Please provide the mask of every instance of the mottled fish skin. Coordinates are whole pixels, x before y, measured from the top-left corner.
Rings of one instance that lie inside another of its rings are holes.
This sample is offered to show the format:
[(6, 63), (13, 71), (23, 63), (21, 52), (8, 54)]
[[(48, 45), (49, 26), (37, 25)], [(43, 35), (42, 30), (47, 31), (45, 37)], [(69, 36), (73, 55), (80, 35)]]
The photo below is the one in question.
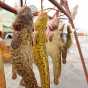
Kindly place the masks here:
[(14, 68), (12, 69), (15, 69), (17, 73), (21, 76), (25, 83), (25, 88), (39, 88), (37, 84), (37, 82), (33, 71), (31, 66), (32, 66), (33, 61), (32, 48), (32, 35), (33, 23), (31, 10), (30, 8), (25, 6), (26, 7), (22, 7), (20, 11), (19, 11), (16, 19), (14, 23), (13, 24), (14, 31), (13, 36), (12, 43), (11, 41), (12, 50), (12, 54), (13, 56), (12, 61), (12, 65)]
[(46, 41), (45, 28), (46, 30), (47, 21), (48, 17), (46, 13), (44, 12), (40, 13), (40, 14), (35, 22), (34, 27), (36, 28), (34, 29), (36, 32), (34, 40), (35, 44), (34, 42), (33, 47), (34, 60), (36, 64), (38, 67), (40, 73), (41, 81), (41, 87), (44, 88), (50, 88), (50, 80), (49, 71), (48, 58), (46, 50), (46, 44), (45, 46)]

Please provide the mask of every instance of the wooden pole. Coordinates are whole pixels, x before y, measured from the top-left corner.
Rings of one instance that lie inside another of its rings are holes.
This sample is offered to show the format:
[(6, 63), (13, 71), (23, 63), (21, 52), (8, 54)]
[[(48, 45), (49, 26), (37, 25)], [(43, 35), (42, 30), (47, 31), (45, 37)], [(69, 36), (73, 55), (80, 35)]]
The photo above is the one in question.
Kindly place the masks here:
[(77, 35), (77, 33), (78, 32), (74, 31), (75, 40), (77, 45), (80, 57), (83, 68), (85, 76), (87, 83), (88, 85), (88, 74), (87, 70), (84, 59), (80, 45)]
[(0, 7), (13, 13), (17, 14), (17, 11), (13, 8), (1, 1), (0, 2)]

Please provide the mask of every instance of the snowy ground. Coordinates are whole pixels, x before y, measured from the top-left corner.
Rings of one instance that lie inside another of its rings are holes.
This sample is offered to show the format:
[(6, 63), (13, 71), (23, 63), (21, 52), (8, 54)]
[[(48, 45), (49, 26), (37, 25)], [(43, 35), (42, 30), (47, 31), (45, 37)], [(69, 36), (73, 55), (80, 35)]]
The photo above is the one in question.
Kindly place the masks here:
[[(74, 42), (73, 45), (69, 51), (68, 54), (67, 60), (67, 64), (63, 65), (62, 63), (62, 67), (61, 80), (60, 84), (57, 86), (53, 84), (53, 72), (52, 67), (53, 67), (51, 59), (49, 59), (50, 69), (51, 84), (51, 88), (88, 88), (88, 85), (85, 78), (84, 73), (81, 62), (79, 56), (79, 54), (77, 50), (76, 45)], [(16, 80), (12, 80), (11, 77), (11, 64), (7, 64), (9, 63), (5, 64), (5, 68), (6, 82), (7, 88), (25, 88), (21, 86), (19, 84), (21, 78), (19, 76)], [(88, 37), (87, 40), (85, 39), (81, 41), (80, 41), (83, 54), (83, 56), (84, 56), (87, 69), (88, 71), (88, 53), (87, 55), (88, 51), (88, 42), (84, 42), (88, 40)], [(40, 86), (40, 80), (39, 82), (40, 78), (39, 80), (39, 74), (37, 69), (35, 65), (34, 66), (34, 71), (36, 74), (37, 72), (36, 77)]]

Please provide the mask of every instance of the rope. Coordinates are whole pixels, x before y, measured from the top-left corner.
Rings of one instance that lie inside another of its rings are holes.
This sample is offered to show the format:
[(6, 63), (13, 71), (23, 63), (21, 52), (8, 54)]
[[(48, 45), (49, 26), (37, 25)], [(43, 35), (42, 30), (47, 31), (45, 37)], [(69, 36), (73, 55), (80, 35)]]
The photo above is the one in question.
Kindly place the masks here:
[(25, 0), (24, 5), (28, 6), (27, 5), (27, 0)]
[(41, 11), (43, 11), (43, 0), (41, 0)]

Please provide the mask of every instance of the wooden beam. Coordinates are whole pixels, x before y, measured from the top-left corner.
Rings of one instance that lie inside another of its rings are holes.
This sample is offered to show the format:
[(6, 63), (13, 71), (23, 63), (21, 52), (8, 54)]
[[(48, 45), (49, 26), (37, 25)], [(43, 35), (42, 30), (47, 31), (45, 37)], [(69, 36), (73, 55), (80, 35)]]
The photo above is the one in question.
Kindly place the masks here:
[(13, 8), (1, 1), (0, 2), (0, 7), (10, 12), (17, 14), (17, 11)]

